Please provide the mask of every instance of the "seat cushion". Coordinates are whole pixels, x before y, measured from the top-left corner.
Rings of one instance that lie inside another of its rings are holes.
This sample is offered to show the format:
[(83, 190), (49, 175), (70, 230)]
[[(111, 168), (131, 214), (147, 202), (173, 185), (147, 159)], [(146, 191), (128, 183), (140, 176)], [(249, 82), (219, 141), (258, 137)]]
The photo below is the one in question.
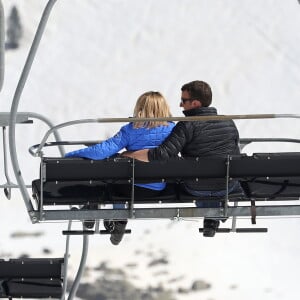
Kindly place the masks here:
[[(104, 196), (105, 196), (106, 184), (102, 182), (96, 182), (78, 181), (74, 182), (70, 181), (61, 181), (57, 182), (53, 181), (43, 183), (43, 205), (83, 205), (89, 203), (100, 203)], [(41, 184), (40, 180), (34, 180), (32, 183), (32, 189), (33, 195), (39, 203), (41, 199)]]

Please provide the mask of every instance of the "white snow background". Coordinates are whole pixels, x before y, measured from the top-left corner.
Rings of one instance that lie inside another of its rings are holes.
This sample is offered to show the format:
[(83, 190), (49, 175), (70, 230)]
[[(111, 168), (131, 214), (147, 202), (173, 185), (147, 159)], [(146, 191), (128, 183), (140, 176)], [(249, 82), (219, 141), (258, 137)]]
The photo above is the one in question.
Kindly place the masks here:
[[(58, 0), (53, 10), (19, 105), (19, 111), (32, 111), (46, 116), (55, 124), (77, 119), (105, 117), (131, 117), (137, 97), (145, 91), (160, 90), (168, 99), (174, 116), (182, 116), (179, 106), (181, 85), (195, 79), (208, 81), (213, 88), (213, 106), (217, 107), (219, 114), (300, 113), (300, 4), (295, 0), (241, 0), (173, 0), (149, 1), (129, 0)], [(203, 221), (132, 220), (127, 227), (133, 230), (118, 247), (111, 245), (107, 236), (94, 236), (90, 238), (90, 246), (87, 266), (92, 267), (98, 266), (101, 261), (108, 261), (110, 266), (128, 270), (127, 265), (136, 261), (139, 267), (131, 271), (133, 284), (143, 287), (160, 283), (166, 287), (180, 286), (188, 289), (193, 280), (201, 279), (211, 284), (211, 289), (190, 294), (176, 294), (177, 299), (255, 300), (291, 300), (299, 297), (300, 243), (299, 234), (300, 222), (298, 218), (271, 218), (258, 220), (258, 227), (268, 226), (268, 234), (217, 234), (215, 238), (204, 238), (197, 231)], [(2, 258), (17, 257), (25, 253), (33, 257), (42, 257), (44, 247), (52, 250), (51, 256), (64, 256), (64, 239), (61, 232), (68, 224), (31, 224), (23, 202), (17, 190), (13, 190), (12, 200), (7, 200), (1, 190), (0, 215), (1, 228), (0, 253)], [(19, 11), (24, 32), (19, 50), (5, 52), (5, 79), (0, 101), (0, 112), (9, 111), (16, 86), (43, 10), (47, 0), (3, 0), (6, 16), (11, 6), (16, 5)], [(38, 120), (32, 125), (18, 125), (16, 136), (19, 162), (25, 181), (29, 183), (38, 176), (39, 160), (30, 156), (27, 149), (32, 145), (39, 143), (48, 128)], [(241, 137), (299, 137), (299, 120), (294, 119), (236, 121)], [(63, 140), (93, 140), (104, 139), (114, 134), (122, 124), (88, 124), (60, 130)], [(298, 144), (280, 145), (276, 143), (255, 145), (248, 148), (248, 152), (300, 151)], [(81, 237), (74, 237), (71, 242), (70, 277), (74, 276), (80, 256)], [(17, 231), (29, 233), (46, 232), (41, 237), (35, 238), (12, 239), (10, 234)], [(169, 264), (155, 269), (147, 267), (150, 259), (168, 256)], [(252, 226), (248, 218), (240, 222), (241, 226)], [(84, 277), (85, 282), (94, 280), (92, 275)], [(2, 171), (0, 177), (1, 184), (6, 181)]]

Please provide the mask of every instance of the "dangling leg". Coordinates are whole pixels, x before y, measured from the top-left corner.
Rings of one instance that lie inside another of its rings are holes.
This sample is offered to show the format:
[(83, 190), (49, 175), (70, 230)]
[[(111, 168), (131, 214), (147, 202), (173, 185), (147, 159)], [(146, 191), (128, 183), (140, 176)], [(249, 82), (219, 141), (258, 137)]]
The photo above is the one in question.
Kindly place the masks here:
[[(126, 230), (126, 226), (128, 222), (129, 221), (125, 219), (123, 220), (104, 220), (104, 226), (111, 234), (110, 240), (113, 245), (118, 245), (121, 241), (122, 240)], [(150, 189), (137, 186), (135, 186), (135, 198), (138, 199), (142, 199), (151, 197), (156, 196), (160, 194), (160, 191), (158, 191)], [(131, 191), (132, 187), (128, 184), (129, 185), (115, 185), (115, 188), (117, 188), (118, 196), (122, 196), (127, 197), (125, 198), (131, 197)], [(115, 203), (114, 208), (125, 209), (124, 205), (122, 203), (122, 207)]]
[(111, 230), (111, 235), (110, 240), (113, 245), (118, 245), (121, 241), (122, 240), (125, 233), (126, 226), (128, 222), (127, 220), (121, 220), (119, 221), (114, 221), (114, 226), (112, 232)]
[(219, 228), (220, 222), (219, 220), (213, 219), (204, 218), (203, 225), (203, 236), (208, 237), (214, 237), (217, 230)]

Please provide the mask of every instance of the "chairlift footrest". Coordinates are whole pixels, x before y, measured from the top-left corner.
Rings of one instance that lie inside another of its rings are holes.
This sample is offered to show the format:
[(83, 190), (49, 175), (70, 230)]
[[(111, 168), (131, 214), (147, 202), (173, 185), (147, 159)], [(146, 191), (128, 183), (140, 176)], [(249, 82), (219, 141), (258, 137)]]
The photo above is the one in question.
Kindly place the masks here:
[[(108, 230), (100, 230), (100, 232), (98, 233), (103, 234), (111, 234), (112, 232)], [(131, 234), (131, 229), (126, 229), (124, 233), (127, 234)]]
[(239, 233), (266, 233), (268, 232), (268, 228), (236, 228), (236, 232)]
[[(242, 233), (266, 233), (268, 232), (268, 228), (236, 228), (233, 232), (231, 228), (220, 228), (216, 230), (216, 233), (227, 233), (231, 232)], [(199, 228), (199, 232), (203, 232), (203, 228)]]
[[(215, 231), (218, 233), (228, 233), (232, 230), (229, 228), (219, 228)], [(199, 232), (202, 233), (204, 229), (203, 228), (199, 228)]]
[(66, 235), (93, 235), (95, 232), (91, 230), (65, 230), (61, 232), (63, 233), (61, 234)]

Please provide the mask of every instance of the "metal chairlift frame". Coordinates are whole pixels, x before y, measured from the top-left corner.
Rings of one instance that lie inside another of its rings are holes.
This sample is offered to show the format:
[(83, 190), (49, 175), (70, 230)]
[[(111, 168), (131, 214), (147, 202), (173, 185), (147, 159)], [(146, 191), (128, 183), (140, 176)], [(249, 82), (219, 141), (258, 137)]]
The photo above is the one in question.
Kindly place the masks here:
[[(62, 220), (71, 220), (76, 219), (82, 220), (87, 217), (87, 213), (82, 211), (77, 212), (75, 211), (63, 212), (62, 216), (60, 212), (52, 211), (43, 211), (42, 213), (35, 210), (25, 184), (19, 167), (16, 150), (15, 137), (15, 129), (18, 107), (21, 95), (27, 79), (49, 17), (53, 7), (57, 0), (49, 0), (44, 10), (31, 47), (18, 84), (14, 96), (10, 112), (9, 129), (9, 141), (10, 151), (13, 169), (25, 204), (29, 215), (33, 223), (45, 220), (51, 220), (55, 219)], [(204, 120), (213, 119), (255, 119), (278, 118), (300, 118), (300, 115), (288, 114), (256, 114), (254, 115), (239, 115), (196, 117), (186, 117), (162, 118), (158, 120), (188, 121), (200, 119)], [(58, 129), (75, 124), (96, 122), (98, 123), (111, 122), (128, 122), (128, 118), (102, 118), (98, 119), (77, 120), (60, 124), (51, 128), (44, 137), (35, 154), (42, 157), (42, 149), (46, 142), (49, 136), (53, 132), (57, 132)], [(237, 208), (228, 208), (228, 216), (245, 216), (249, 215), (249, 208), (245, 207)], [(268, 207), (257, 207), (257, 214), (263, 216), (267, 214), (276, 215), (280, 215), (288, 212), (272, 209), (268, 211)], [(197, 216), (202, 217), (208, 214), (217, 215), (216, 209), (197, 209)], [(141, 217), (147, 218), (147, 212), (150, 218), (156, 217), (152, 210), (145, 211), (141, 210)], [(171, 210), (165, 217), (175, 218), (178, 214), (177, 210), (174, 216), (174, 210)], [(119, 212), (121, 218), (128, 217), (128, 211)], [(104, 216), (98, 211), (92, 213), (97, 218), (101, 218)], [(140, 119), (130, 118), (130, 122), (144, 121)], [(296, 207), (291, 210), (292, 214), (299, 213)], [(188, 217), (183, 208), (182, 213), (182, 217)], [(139, 217), (137, 210), (135, 216)]]
[[(198, 217), (199, 218), (207, 216), (214, 217), (242, 217), (251, 216), (251, 206), (226, 206), (225, 213), (222, 209), (216, 208), (195, 208), (191, 209), (182, 207), (177, 207), (160, 209), (152, 208), (137, 208), (131, 205), (129, 210), (115, 210), (111, 209), (99, 210), (43, 210), (43, 207), (40, 207), (40, 211), (35, 210), (34, 217), (34, 222), (50, 220), (71, 220), (98, 219), (121, 219), (126, 218), (145, 219), (166, 218), (170, 219)], [(54, 129), (58, 129), (76, 124), (96, 122), (102, 122), (103, 119), (89, 119), (85, 120), (77, 120), (60, 124), (49, 130), (45, 135), (41, 144), (32, 146), (29, 151), (33, 156), (37, 156), (43, 159), (43, 151), (45, 146), (56, 146), (61, 143), (54, 142), (46, 143), (48, 137)], [(296, 215), (300, 215), (300, 206), (296, 205), (284, 206), (276, 205), (256, 206), (257, 216), (271, 216)], [(300, 143), (300, 140), (295, 139), (273, 138), (255, 138), (253, 139), (241, 139), (241, 146), (244, 147), (248, 145), (252, 142), (285, 142)], [(87, 141), (79, 142), (61, 142), (66, 145), (77, 144), (92, 144), (97, 142)], [(107, 119), (111, 122), (113, 121), (117, 122), (126, 120), (128, 122), (128, 118), (120, 119), (116, 118), (114, 119)], [(220, 118), (235, 118), (232, 116), (220, 116)], [(130, 118), (130, 120), (137, 121), (141, 119)], [(185, 122), (186, 117), (181, 118)], [(248, 119), (253, 116), (247, 115)], [(231, 165), (229, 160), (228, 167)], [(293, 117), (298, 118), (295, 114)], [(165, 118), (170, 120), (173, 118)], [(228, 181), (228, 175), (226, 179)]]

